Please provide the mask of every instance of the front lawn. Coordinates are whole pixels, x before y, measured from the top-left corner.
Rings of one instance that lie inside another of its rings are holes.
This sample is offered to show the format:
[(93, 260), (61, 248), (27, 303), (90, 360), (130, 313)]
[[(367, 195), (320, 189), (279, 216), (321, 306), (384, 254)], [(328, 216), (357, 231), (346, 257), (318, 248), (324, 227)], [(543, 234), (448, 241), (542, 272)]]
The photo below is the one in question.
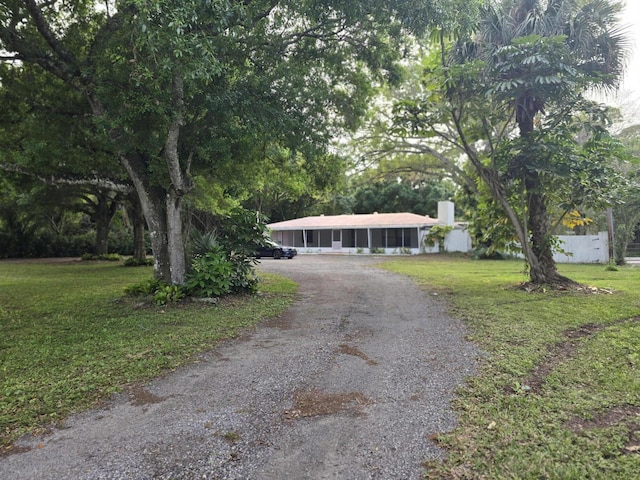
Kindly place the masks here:
[(428, 462), (426, 478), (433, 479), (638, 479), (640, 467), (640, 268), (623, 267), (618, 271), (606, 271), (603, 265), (560, 265), (560, 273), (598, 290), (571, 293), (545, 292), (529, 293), (513, 288), (526, 280), (520, 261), (472, 261), (459, 257), (431, 257), (401, 259), (385, 264), (385, 268), (408, 275), (424, 286), (428, 294), (437, 294), (450, 302), (452, 315), (462, 319), (468, 327), (469, 339), (478, 344), (486, 355), (477, 375), (458, 391), (454, 405), (459, 417), (459, 426), (455, 431), (438, 436), (436, 441), (449, 452), (446, 462)]
[(7, 448), (17, 437), (26, 432), (37, 433), (74, 412), (93, 405), (126, 386), (167, 372), (194, 359), (195, 354), (210, 349), (220, 340), (232, 337), (263, 319), (280, 314), (291, 303), (296, 285), (280, 277), (266, 276), (257, 295), (224, 300), (218, 306), (190, 303), (160, 307), (122, 296), (125, 286), (150, 278), (153, 273), (149, 267), (127, 268), (120, 263), (102, 262), (53, 263), (0, 261), (0, 448)]

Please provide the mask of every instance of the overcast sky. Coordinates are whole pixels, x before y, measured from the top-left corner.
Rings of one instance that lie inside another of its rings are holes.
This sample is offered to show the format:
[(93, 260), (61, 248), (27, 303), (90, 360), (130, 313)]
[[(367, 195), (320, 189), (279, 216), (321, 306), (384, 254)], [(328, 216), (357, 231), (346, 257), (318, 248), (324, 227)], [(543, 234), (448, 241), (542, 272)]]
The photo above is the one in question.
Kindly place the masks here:
[(625, 117), (634, 117), (636, 121), (640, 121), (640, 0), (625, 0), (626, 6), (621, 20), (623, 25), (627, 26), (631, 38), (632, 50), (627, 70), (623, 79), (623, 84), (616, 98), (611, 101), (607, 98), (607, 103), (615, 103), (621, 106)]

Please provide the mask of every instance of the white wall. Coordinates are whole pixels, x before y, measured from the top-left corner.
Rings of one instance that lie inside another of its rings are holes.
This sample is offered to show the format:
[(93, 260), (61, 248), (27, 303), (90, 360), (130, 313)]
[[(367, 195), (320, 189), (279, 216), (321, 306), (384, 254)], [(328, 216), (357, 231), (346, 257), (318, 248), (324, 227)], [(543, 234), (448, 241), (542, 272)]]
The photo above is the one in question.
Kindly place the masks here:
[(454, 229), (446, 234), (445, 239), (445, 250), (448, 252), (467, 252), (471, 251), (472, 247), (472, 240), (467, 230), (465, 229)]
[[(609, 262), (608, 245), (608, 236), (607, 232), (601, 232), (596, 235), (563, 235), (557, 236), (560, 243), (559, 247), (567, 253), (563, 253), (555, 252), (553, 258), (556, 263), (596, 263), (605, 264)], [(519, 253), (515, 255), (520, 258), (524, 258), (523, 254)]]
[[(472, 250), (472, 240), (468, 232), (465, 228), (456, 228), (445, 235), (445, 252), (468, 252)], [(425, 231), (421, 233), (420, 241), (420, 245), (423, 245), (422, 249), (422, 253), (439, 253), (439, 244), (437, 241), (433, 247), (424, 246), (424, 238), (428, 232)]]
[(592, 235), (578, 236), (574, 235), (558, 236), (561, 248), (565, 251), (573, 255), (568, 255), (560, 253), (554, 253), (554, 260), (558, 263), (600, 263), (605, 264), (609, 262), (608, 236), (607, 232), (599, 232), (599, 235)]
[[(596, 263), (605, 264), (609, 262), (608, 236), (607, 232), (600, 232), (596, 235), (589, 235), (581, 236), (571, 235), (557, 236), (560, 242), (560, 246), (566, 253), (555, 252), (554, 259), (557, 263)], [(461, 229), (455, 229), (448, 233), (445, 238), (445, 247), (447, 252), (469, 252), (472, 248), (472, 243), (471, 238), (467, 230)], [(425, 253), (435, 253), (439, 251), (437, 246), (425, 249)]]

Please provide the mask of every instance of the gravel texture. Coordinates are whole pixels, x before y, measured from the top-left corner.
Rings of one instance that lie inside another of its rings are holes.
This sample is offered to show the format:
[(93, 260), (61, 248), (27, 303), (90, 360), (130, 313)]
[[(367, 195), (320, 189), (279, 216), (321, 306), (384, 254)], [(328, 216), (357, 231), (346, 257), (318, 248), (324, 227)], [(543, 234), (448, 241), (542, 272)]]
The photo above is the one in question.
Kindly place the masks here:
[(278, 480), (317, 479), (420, 479), (422, 461), (444, 455), (429, 439), (432, 434), (452, 429), (456, 422), (449, 405), (454, 388), (473, 373), (479, 352), (465, 340), (462, 323), (448, 316), (442, 299), (414, 285), (409, 279), (375, 268), (376, 258), (367, 256), (301, 255), (292, 260), (263, 259), (258, 270), (289, 276), (300, 284), (298, 300), (284, 316), (266, 322), (243, 337), (220, 345), (197, 363), (115, 397), (102, 408), (71, 417), (63, 427), (42, 438), (25, 438), (16, 446), (26, 451), (0, 459), (0, 479), (172, 479)]

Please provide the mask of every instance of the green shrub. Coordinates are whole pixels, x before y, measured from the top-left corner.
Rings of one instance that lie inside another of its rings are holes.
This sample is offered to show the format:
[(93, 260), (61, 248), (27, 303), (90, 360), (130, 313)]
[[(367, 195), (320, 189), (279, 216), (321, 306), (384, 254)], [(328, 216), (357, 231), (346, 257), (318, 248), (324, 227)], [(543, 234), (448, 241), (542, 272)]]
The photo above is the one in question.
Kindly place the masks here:
[(177, 285), (170, 285), (162, 282), (154, 278), (152, 278), (139, 283), (125, 287), (125, 294), (132, 296), (145, 296), (150, 297), (155, 304), (161, 306), (171, 303), (175, 303), (186, 297), (187, 292), (184, 287)]
[(256, 221), (255, 211), (239, 210), (228, 216), (220, 219), (214, 230), (205, 233), (195, 230), (191, 233), (190, 244), (188, 250), (194, 258), (186, 284), (186, 290), (189, 295), (208, 297), (240, 293), (256, 293), (258, 285), (258, 280), (255, 274), (254, 266), (256, 262), (254, 255), (257, 247), (265, 242), (265, 224)]
[(40, 229), (28, 235), (21, 237), (4, 232), (0, 232), (0, 257), (20, 258), (25, 257), (41, 258), (50, 257), (79, 257), (85, 252), (90, 251), (94, 248), (95, 242), (95, 232), (91, 231), (83, 233), (70, 235), (66, 234), (58, 234), (44, 229)]
[(142, 282), (125, 287), (124, 291), (126, 295), (135, 296), (139, 296), (152, 295), (157, 289), (161, 287), (162, 283), (158, 279), (152, 278)]
[(445, 238), (448, 233), (453, 230), (453, 226), (449, 225), (435, 225), (430, 228), (424, 237), (424, 245), (427, 247), (433, 247), (438, 244), (440, 254), (446, 252), (445, 245)]
[(140, 260), (133, 257), (131, 257), (124, 261), (124, 266), (130, 267), (147, 266), (152, 266), (153, 264), (153, 259), (151, 258), (145, 258), (144, 260)]
[(118, 254), (103, 254), (99, 255), (87, 253), (84, 253), (81, 257), (83, 261), (119, 261), (123, 258)]
[(221, 296), (232, 292), (232, 278), (235, 273), (234, 265), (229, 259), (222, 247), (218, 245), (213, 247), (209, 252), (198, 256), (193, 260), (192, 267), (192, 271), (188, 276), (185, 287), (188, 294), (201, 297)]
[(254, 269), (255, 259), (241, 256), (239, 255), (235, 255), (230, 258), (234, 268), (231, 278), (231, 287), (232, 293), (254, 293), (257, 291), (259, 282)]
[(155, 291), (153, 294), (153, 300), (156, 305), (163, 306), (169, 303), (175, 303), (186, 297), (186, 293), (184, 287), (177, 285), (173, 285), (161, 284)]
[(190, 295), (201, 297), (221, 296), (233, 293), (256, 293), (258, 285), (258, 280), (253, 267), (256, 260), (239, 255), (230, 255), (220, 246), (216, 246), (209, 252), (198, 256), (193, 260), (192, 269), (185, 284), (186, 292)]
[(494, 249), (484, 246), (478, 246), (472, 250), (471, 255), (473, 259), (478, 260), (505, 260), (509, 258), (505, 253), (499, 252)]

